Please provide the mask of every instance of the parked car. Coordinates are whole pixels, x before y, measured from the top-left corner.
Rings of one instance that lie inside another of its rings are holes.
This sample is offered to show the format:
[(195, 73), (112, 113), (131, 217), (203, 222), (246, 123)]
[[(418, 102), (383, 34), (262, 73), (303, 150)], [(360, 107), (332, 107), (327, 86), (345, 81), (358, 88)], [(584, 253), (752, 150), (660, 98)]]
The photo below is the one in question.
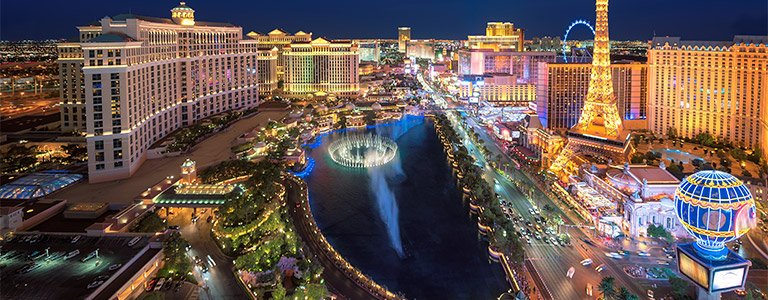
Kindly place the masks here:
[(72, 244), (74, 244), (78, 242), (80, 240), (81, 236), (79, 235), (75, 236), (74, 236), (71, 241)]
[(148, 283), (145, 289), (145, 291), (147, 291), (148, 292), (153, 290), (155, 286), (159, 279), (158, 278), (154, 278), (149, 282)]
[(141, 239), (142, 238), (138, 236), (136, 237), (135, 237), (129, 241), (127, 245), (129, 246), (127, 247), (131, 247), (137, 244)]
[(582, 260), (580, 263), (584, 266), (586, 266), (591, 264), (594, 262), (590, 259), (589, 258)]
[(572, 278), (575, 272), (575, 268), (574, 267), (570, 267), (568, 271), (567, 272), (566, 277), (571, 278)]
[(109, 271), (113, 271), (117, 270), (122, 267), (122, 264), (114, 264), (108, 267)]
[(154, 291), (159, 291), (163, 286), (166, 280), (165, 278), (160, 278), (157, 282), (155, 286)]
[(650, 254), (644, 251), (637, 251), (637, 254), (640, 256), (646, 256), (646, 257), (650, 256)]

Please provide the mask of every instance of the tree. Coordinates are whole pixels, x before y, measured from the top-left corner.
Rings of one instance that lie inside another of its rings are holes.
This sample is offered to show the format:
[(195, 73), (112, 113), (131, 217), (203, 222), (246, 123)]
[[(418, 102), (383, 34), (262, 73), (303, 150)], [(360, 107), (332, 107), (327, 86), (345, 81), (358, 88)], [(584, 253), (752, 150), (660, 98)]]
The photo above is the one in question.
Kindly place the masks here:
[(601, 294), (604, 300), (617, 300), (617, 293), (615, 285), (615, 278), (609, 276), (603, 278), (597, 287)]
[(663, 238), (668, 242), (670, 243), (674, 242), (674, 237), (662, 226), (657, 226), (653, 224), (652, 224), (647, 227), (647, 232), (650, 237), (654, 237)]
[(675, 300), (682, 300), (686, 298), (687, 294), (688, 287), (689, 285), (687, 281), (679, 277), (675, 276), (671, 276), (668, 281), (671, 286), (672, 290), (672, 295)]
[(149, 213), (140, 220), (135, 226), (133, 230), (135, 232), (142, 232), (146, 233), (162, 231), (165, 227), (165, 221), (156, 213)]
[(638, 164), (643, 163), (644, 158), (645, 160), (645, 155), (641, 153), (634, 153), (630, 158), (630, 162), (633, 164)]
[(371, 110), (372, 111), (367, 111), (364, 117), (364, 122), (365, 120), (366, 125), (371, 126), (376, 125), (376, 120), (377, 116), (376, 112)]
[(677, 138), (677, 135), (678, 133), (676, 128), (670, 126), (667, 130), (667, 135), (669, 139), (673, 139)]
[(343, 129), (347, 128), (347, 120), (346, 116), (342, 116), (344, 115), (340, 116), (338, 120), (336, 125), (338, 129)]
[(701, 132), (694, 137), (695, 141), (700, 144), (709, 147), (713, 147), (716, 142), (714, 137), (710, 134), (706, 132)]
[(750, 173), (748, 170), (744, 170), (741, 174), (742, 176), (747, 177), (752, 177), (751, 171)]
[(293, 127), (288, 130), (288, 134), (290, 137), (295, 139), (296, 138), (301, 134), (301, 130), (297, 127)]
[(683, 175), (683, 171), (681, 167), (679, 165), (675, 164), (672, 164), (666, 168), (667, 171), (679, 179), (681, 179), (682, 181)]
[(742, 149), (738, 148), (735, 148), (730, 151), (732, 157), (737, 160), (740, 161), (747, 160), (748, 156), (747, 155)]
[(279, 282), (276, 287), (274, 291), (272, 291), (271, 298), (272, 299), (278, 300), (282, 300), (285, 299), (286, 294), (286, 290), (282, 283), (280, 282)]
[(617, 299), (622, 300), (639, 300), (638, 296), (630, 292), (626, 287), (622, 286), (618, 289), (617, 295)]
[(76, 144), (68, 144), (61, 147), (64, 152), (68, 155), (68, 160), (81, 162), (87, 160), (87, 151), (86, 147)]

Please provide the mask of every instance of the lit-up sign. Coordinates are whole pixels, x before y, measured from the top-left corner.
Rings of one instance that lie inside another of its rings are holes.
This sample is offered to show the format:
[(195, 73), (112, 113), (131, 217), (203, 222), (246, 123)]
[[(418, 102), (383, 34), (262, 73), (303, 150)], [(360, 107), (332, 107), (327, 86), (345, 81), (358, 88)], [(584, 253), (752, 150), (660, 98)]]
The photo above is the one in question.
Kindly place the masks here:
[(725, 259), (721, 261), (715, 261), (700, 257), (698, 253), (694, 249), (694, 243), (677, 244), (678, 264), (679, 272), (700, 287), (711, 293), (720, 293), (730, 291), (744, 286), (749, 267), (751, 263), (729, 249)]
[(679, 264), (680, 272), (684, 275), (703, 288), (707, 290), (709, 289), (709, 269), (692, 258), (686, 253), (678, 250), (679, 258)]
[(745, 279), (745, 274), (746, 268), (737, 268), (731, 269), (716, 270), (713, 275), (712, 286), (712, 291), (715, 292), (723, 291), (741, 287)]

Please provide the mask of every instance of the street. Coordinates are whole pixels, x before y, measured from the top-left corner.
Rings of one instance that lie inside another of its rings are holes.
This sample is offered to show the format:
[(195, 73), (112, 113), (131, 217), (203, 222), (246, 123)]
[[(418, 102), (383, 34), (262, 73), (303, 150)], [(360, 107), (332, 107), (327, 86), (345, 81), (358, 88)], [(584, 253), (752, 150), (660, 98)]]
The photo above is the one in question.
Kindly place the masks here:
[[(176, 225), (181, 226), (179, 230), (182, 236), (189, 242), (191, 249), (188, 255), (191, 258), (198, 256), (204, 261), (209, 268), (209, 272), (203, 274), (197, 265), (194, 269), (196, 279), (200, 282), (201, 290), (199, 296), (200, 299), (249, 299), (245, 292), (238, 283), (233, 271), (234, 267), (233, 259), (225, 255), (220, 251), (211, 234), (211, 229), (212, 223), (206, 222), (206, 218), (213, 213), (213, 209), (209, 208), (198, 217), (198, 221), (194, 223), (191, 222), (192, 208), (172, 208), (174, 214), (169, 216), (168, 221), (168, 225)], [(210, 264), (207, 259), (209, 255), (215, 263), (215, 265)], [(198, 208), (198, 213), (202, 210)]]

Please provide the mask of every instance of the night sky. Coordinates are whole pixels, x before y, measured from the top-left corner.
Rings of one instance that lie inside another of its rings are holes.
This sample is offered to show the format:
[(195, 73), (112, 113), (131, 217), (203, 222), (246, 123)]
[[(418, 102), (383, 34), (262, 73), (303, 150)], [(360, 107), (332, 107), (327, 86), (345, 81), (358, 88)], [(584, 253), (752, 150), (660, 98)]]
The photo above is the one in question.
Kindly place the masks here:
[[(468, 34), (477, 35), (484, 34), (485, 23), (489, 21), (508, 21), (526, 29), (526, 38), (561, 35), (574, 19), (585, 19), (594, 24), (594, 0), (521, 0), (491, 1), (448, 0), (334, 1), (310, 0), (269, 1), (265, 0), (235, 1), (228, 0), (206, 1), (191, 0), (186, 3), (195, 10), (196, 20), (229, 22), (242, 27), (245, 33), (250, 31), (267, 32), (279, 27), (290, 32), (301, 30), (330, 38), (397, 38), (397, 26), (412, 26), (412, 38), (466, 39)], [(615, 0), (609, 5), (610, 37), (616, 40), (647, 40), (656, 35), (680, 36), (686, 40), (732, 40), (735, 34), (768, 35), (768, 0), (647, 0), (641, 1)], [(103, 17), (130, 12), (141, 15), (170, 18), (170, 11), (179, 1), (135, 0), (112, 1), (4, 0), (0, 9), (0, 40), (55, 39), (77, 36), (76, 26), (96, 21)], [(573, 32), (572, 39), (589, 38), (586, 29)]]

